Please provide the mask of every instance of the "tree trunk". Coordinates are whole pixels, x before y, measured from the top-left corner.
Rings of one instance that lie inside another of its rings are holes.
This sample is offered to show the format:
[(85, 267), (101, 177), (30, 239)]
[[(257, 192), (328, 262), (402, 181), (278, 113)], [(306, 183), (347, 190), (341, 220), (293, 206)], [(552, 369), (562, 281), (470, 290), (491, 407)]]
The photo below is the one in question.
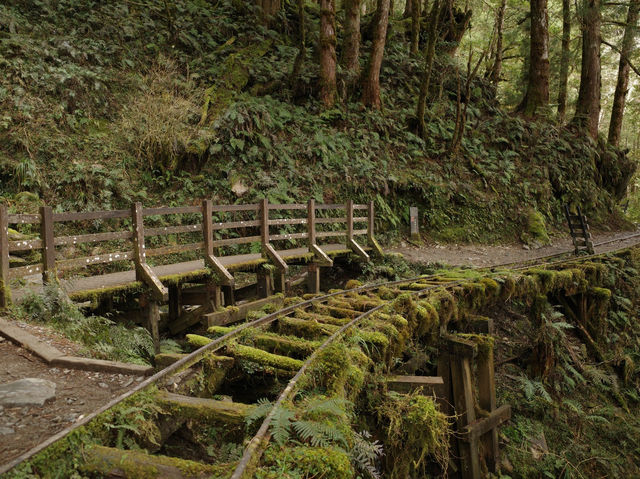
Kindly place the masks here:
[(562, 0), (563, 26), (562, 34), (561, 59), (559, 77), (558, 102), (558, 121), (563, 124), (566, 114), (568, 77), (570, 57), (571, 16), (571, 9), (570, 0)]
[(330, 108), (335, 104), (336, 90), (336, 39), (335, 16), (335, 0), (319, 0), (320, 4), (321, 18), (319, 41), (320, 45), (320, 96), (321, 100), (326, 107)]
[[(412, 12), (413, 0), (406, 0), (404, 14), (403, 12), (403, 17), (404, 19), (408, 18), (412, 16)], [(416, 0), (417, 3), (421, 0)]]
[(418, 53), (419, 45), (420, 23), (421, 15), (421, 2), (418, 0), (416, 0), (411, 12), (411, 33), (410, 54), (414, 55)]
[(503, 56), (503, 36), (504, 16), (506, 8), (506, 0), (502, 0), (496, 16), (496, 43), (494, 57), (494, 61), (490, 72), (488, 78), (495, 88), (496, 92), (499, 84), (501, 72)]
[(299, 76), (301, 68), (304, 62), (306, 55), (306, 36), (305, 19), (304, 0), (297, 0), (299, 27), (299, 41), (300, 41), (298, 54), (296, 56), (290, 80), (291, 87), (294, 88)]
[(258, 0), (258, 4), (261, 8), (262, 12), (262, 18), (265, 23), (269, 23), (272, 17), (280, 11), (281, 7), (281, 0)]
[(365, 106), (369, 106), (374, 109), (381, 109), (380, 86), (380, 73), (383, 57), (387, 31), (389, 15), (390, 0), (378, 0), (376, 17), (377, 21), (375, 28), (371, 52), (366, 75), (363, 87), (363, 94), (362, 101)]
[(640, 0), (630, 0), (628, 11), (626, 24), (622, 43), (617, 82), (615, 91), (609, 128), (608, 141), (615, 146), (619, 146), (620, 137), (628, 87), (629, 75), (630, 67), (629, 60), (634, 49), (634, 43), (636, 34), (640, 4)]
[(438, 32), (438, 27), (440, 16), (440, 0), (435, 0), (429, 14), (429, 27), (427, 44), (425, 54), (425, 71), (421, 81), (416, 113), (417, 125), (417, 134), (423, 138), (426, 136), (426, 127), (424, 119), (426, 108), (426, 102), (429, 90), (431, 75), (435, 53), (435, 49)]
[(534, 116), (539, 108), (546, 106), (549, 102), (549, 46), (547, 0), (530, 0), (531, 24), (530, 47), (528, 85), (527, 90), (518, 110), (526, 116)]
[(600, 49), (601, 43), (600, 29), (601, 25), (600, 0), (583, 0), (581, 28), (582, 28), (582, 54), (580, 86), (573, 123), (580, 128), (585, 129), (596, 140), (598, 133), (599, 117), (600, 111), (601, 77)]
[(345, 34), (343, 56), (343, 67), (351, 77), (356, 77), (359, 73), (360, 68), (359, 59), (361, 36), (360, 29), (360, 0), (345, 0), (344, 4), (345, 16)]

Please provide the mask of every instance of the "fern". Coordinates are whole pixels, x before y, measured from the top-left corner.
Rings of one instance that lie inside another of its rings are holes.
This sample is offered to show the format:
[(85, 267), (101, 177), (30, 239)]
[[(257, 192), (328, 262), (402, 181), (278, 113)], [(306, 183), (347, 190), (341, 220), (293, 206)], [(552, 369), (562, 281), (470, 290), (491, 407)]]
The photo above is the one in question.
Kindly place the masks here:
[(271, 432), (273, 437), (277, 444), (282, 445), (288, 441), (290, 437), (290, 432), (291, 424), (295, 416), (293, 412), (286, 407), (280, 406), (274, 410), (274, 414), (271, 421)]
[(258, 405), (254, 408), (246, 415), (245, 420), (247, 426), (251, 426), (254, 422), (266, 416), (272, 408), (273, 406), (272, 402), (265, 398), (258, 399)]
[(368, 431), (364, 430), (362, 432), (354, 434), (354, 443), (351, 452), (351, 461), (357, 469), (373, 479), (380, 479), (382, 476), (376, 465), (376, 461), (384, 454), (382, 445), (377, 441), (371, 441), (371, 435)]

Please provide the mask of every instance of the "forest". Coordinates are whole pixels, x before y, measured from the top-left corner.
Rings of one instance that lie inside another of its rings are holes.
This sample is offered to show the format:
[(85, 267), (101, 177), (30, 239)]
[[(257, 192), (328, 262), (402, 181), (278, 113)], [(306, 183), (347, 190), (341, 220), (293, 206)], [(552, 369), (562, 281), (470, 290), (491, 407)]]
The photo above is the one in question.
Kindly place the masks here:
[(350, 197), (375, 200), (386, 230), (394, 230), (408, 220), (408, 206), (419, 206), (428, 235), (442, 241), (516, 241), (532, 215), (541, 215), (551, 225), (560, 226), (563, 205), (579, 206), (600, 225), (624, 226), (620, 205), (633, 215), (640, 214), (636, 196), (625, 197), (629, 186), (634, 192), (638, 105), (633, 94), (637, 78), (635, 39), (638, 6), (634, 3), (460, 2), (448, 1), (420, 4), (394, 2), (275, 2), (203, 1), (93, 2), (5, 1), (0, 7), (0, 51), (4, 74), (0, 82), (0, 180), (0, 194), (14, 211), (31, 212), (44, 202), (62, 210), (109, 209), (137, 200), (152, 204), (181, 204), (213, 193), (215, 199), (245, 203), (265, 196), (275, 203), (311, 196), (329, 201)]

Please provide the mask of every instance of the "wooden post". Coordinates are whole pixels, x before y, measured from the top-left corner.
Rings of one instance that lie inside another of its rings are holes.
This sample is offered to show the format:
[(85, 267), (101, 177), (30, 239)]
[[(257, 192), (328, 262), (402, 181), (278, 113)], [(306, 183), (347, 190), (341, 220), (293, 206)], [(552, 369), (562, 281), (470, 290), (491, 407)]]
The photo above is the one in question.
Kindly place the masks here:
[(347, 238), (348, 244), (352, 242), (353, 238), (354, 222), (353, 223), (354, 211), (353, 200), (349, 199), (346, 204), (347, 226)]
[(374, 254), (378, 256), (384, 255), (382, 249), (375, 238), (374, 233), (375, 214), (374, 203), (373, 201), (370, 201), (368, 207), (368, 233), (367, 231), (368, 238), (368, 242), (372, 249)]
[(169, 317), (169, 322), (171, 323), (178, 320), (180, 316), (181, 312), (181, 290), (179, 285), (173, 284), (169, 286), (169, 311), (168, 309)]
[(308, 241), (309, 249), (312, 253), (314, 251), (314, 247), (316, 244), (316, 220), (315, 203), (315, 199), (308, 199), (307, 214), (307, 219)]
[(147, 323), (147, 327), (152, 337), (154, 345), (154, 349), (155, 353), (160, 353), (160, 348), (159, 328), (160, 312), (159, 305), (158, 301), (154, 300), (150, 298), (145, 298), (146, 307)]
[[(477, 362), (478, 388), (478, 406), (491, 414), (496, 408), (496, 402), (494, 368), (493, 347), (486, 347), (487, 351), (478, 355)], [(497, 427), (480, 437), (482, 444), (487, 466), (490, 472), (495, 472), (498, 462), (499, 444)]]
[(42, 273), (43, 277), (43, 283), (49, 283), (56, 280), (55, 252), (53, 222), (53, 215), (52, 208), (47, 206), (40, 207), (41, 221), (41, 234), (43, 257), (43, 269)]
[(410, 236), (411, 240), (419, 242), (421, 240), (419, 230), (419, 226), (418, 207), (410, 207)]
[[(202, 205), (203, 223), (203, 236), (205, 247), (205, 253), (204, 257), (205, 265), (212, 269), (215, 273), (219, 282), (222, 283), (226, 306), (235, 304), (234, 292), (235, 284), (234, 278), (229, 272), (215, 256), (213, 244), (212, 204), (211, 200), (204, 200)], [(220, 292), (218, 287), (217, 293), (218, 297), (215, 303), (217, 309), (220, 305)], [(212, 280), (207, 283), (209, 289), (217, 287)]]
[(10, 264), (8, 238), (8, 210), (6, 205), (0, 204), (0, 310), (8, 307), (11, 301), (11, 297), (9, 285), (9, 272)]
[(134, 260), (136, 266), (136, 279), (139, 281), (145, 281), (140, 278), (140, 274), (138, 270), (138, 266), (146, 263), (145, 243), (142, 205), (140, 202), (135, 202), (132, 207), (133, 244)]
[(308, 268), (307, 285), (308, 292), (312, 294), (318, 294), (320, 291), (320, 266), (316, 263), (309, 263), (307, 267)]
[(269, 270), (265, 268), (260, 268), (257, 272), (257, 295), (261, 298), (265, 298), (272, 295), (271, 276)]
[(269, 212), (268, 199), (264, 197), (261, 201), (260, 214), (260, 224), (261, 242), (264, 248), (269, 242)]

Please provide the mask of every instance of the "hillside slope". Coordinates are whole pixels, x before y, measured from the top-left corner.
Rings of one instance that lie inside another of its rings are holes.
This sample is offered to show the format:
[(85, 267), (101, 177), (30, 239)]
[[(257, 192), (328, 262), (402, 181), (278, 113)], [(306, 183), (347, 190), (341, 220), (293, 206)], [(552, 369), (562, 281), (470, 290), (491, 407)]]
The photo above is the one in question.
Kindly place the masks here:
[[(468, 104), (466, 134), (456, 155), (447, 152), (456, 122), (458, 64), (447, 56), (439, 57), (427, 121), (429, 137), (424, 141), (411, 132), (422, 58), (409, 57), (404, 21), (392, 20), (381, 75), (384, 107), (382, 112), (363, 110), (358, 89), (347, 92), (343, 78), (340, 106), (325, 112), (315, 97), (318, 78), (314, 52), (318, 18), (318, 6), (306, 6), (307, 55), (297, 82), (290, 81), (290, 72), (297, 52), (298, 19), (292, 5), (277, 23), (279, 31), (265, 29), (255, 11), (244, 2), (191, 0), (177, 2), (166, 11), (164, 2), (127, 2), (15, 0), (0, 5), (0, 62), (5, 73), (0, 80), (0, 198), (16, 210), (29, 211), (42, 201), (67, 210), (123, 207), (134, 199), (150, 204), (185, 204), (206, 196), (221, 202), (248, 202), (264, 196), (275, 202), (300, 201), (311, 196), (326, 201), (375, 199), (384, 227), (391, 230), (407, 219), (408, 205), (421, 206), (422, 221), (431, 236), (443, 240), (512, 240), (539, 223), (538, 211), (552, 224), (562, 220), (562, 204), (580, 205), (599, 222), (621, 221), (615, 205), (621, 199), (634, 166), (620, 152), (606, 149), (549, 122), (528, 122), (500, 109), (480, 79), (474, 81)], [(363, 35), (366, 40), (368, 18), (364, 17)]]

